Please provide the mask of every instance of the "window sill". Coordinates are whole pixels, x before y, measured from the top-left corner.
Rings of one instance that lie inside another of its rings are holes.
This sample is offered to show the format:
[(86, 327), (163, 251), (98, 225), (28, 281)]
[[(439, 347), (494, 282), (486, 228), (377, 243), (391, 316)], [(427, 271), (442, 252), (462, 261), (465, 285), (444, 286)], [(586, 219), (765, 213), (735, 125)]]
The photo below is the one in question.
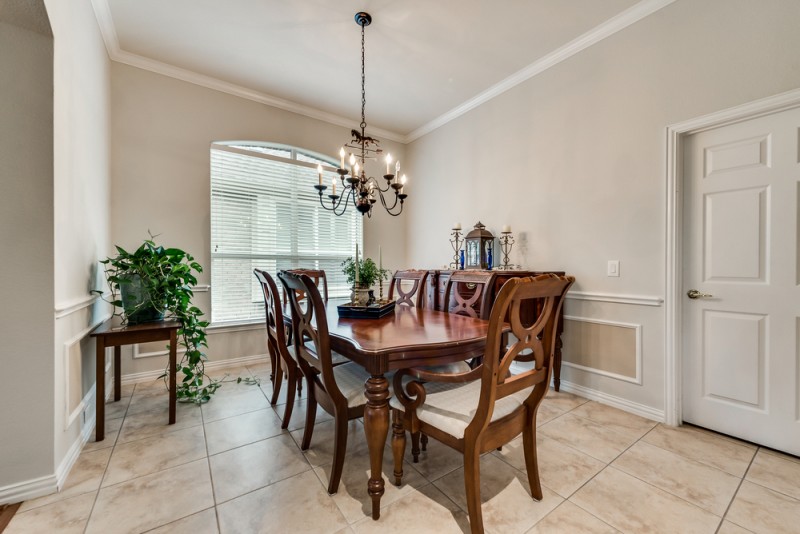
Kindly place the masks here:
[(257, 330), (264, 328), (264, 320), (249, 320), (247, 321), (235, 321), (212, 324), (206, 328), (206, 329), (209, 334), (229, 333), (235, 332)]

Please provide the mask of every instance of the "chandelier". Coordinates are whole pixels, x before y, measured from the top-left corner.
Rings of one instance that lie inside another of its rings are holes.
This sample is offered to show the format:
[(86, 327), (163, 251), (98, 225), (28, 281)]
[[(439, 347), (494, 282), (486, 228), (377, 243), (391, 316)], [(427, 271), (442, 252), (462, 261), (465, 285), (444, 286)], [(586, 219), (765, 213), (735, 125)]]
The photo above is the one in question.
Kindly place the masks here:
[[(340, 166), (336, 170), (340, 184), (339, 194), (337, 194), (337, 177), (332, 178), (332, 192), (326, 195), (328, 200), (324, 200), (323, 196), (328, 187), (323, 182), (322, 166), (318, 166), (319, 184), (314, 186), (318, 190), (321, 207), (338, 215), (343, 215), (351, 204), (362, 214), (371, 217), (373, 205), (380, 199), (382, 205), (390, 215), (395, 216), (402, 214), (404, 200), (408, 197), (404, 192), (406, 176), (399, 178), (400, 162), (395, 162), (394, 173), (390, 167), (392, 160), (390, 153), (385, 156), (386, 172), (383, 176), (385, 187), (376, 179), (368, 175), (365, 166), (367, 161), (377, 161), (383, 153), (378, 140), (366, 135), (365, 104), (365, 48), (364, 29), (373, 20), (367, 12), (360, 12), (355, 15), (355, 21), (361, 28), (361, 115), (360, 132), (355, 129), (351, 130), (352, 139), (340, 149)], [(349, 150), (349, 169), (345, 167), (345, 157)]]

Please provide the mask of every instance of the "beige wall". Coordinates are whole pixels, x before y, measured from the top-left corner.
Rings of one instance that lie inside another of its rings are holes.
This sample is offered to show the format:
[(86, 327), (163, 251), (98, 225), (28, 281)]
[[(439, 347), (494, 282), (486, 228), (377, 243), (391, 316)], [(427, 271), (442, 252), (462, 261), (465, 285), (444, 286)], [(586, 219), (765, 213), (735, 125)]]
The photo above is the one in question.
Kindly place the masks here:
[[(510, 260), (529, 268), (564, 269), (578, 278), (573, 290), (614, 295), (664, 296), (666, 125), (799, 87), (800, 4), (794, 0), (753, 1), (747, 0), (680, 0), (499, 96), (409, 145), (410, 173), (419, 177), (407, 220), (409, 264), (435, 267), (449, 260), (448, 230), (455, 220), (470, 225), (479, 219), (497, 235), (502, 224), (511, 224), (519, 238)], [(664, 408), (664, 307), (569, 300), (565, 309), (569, 315), (642, 325), (643, 382), (641, 386), (575, 369), (564, 369), (564, 380), (658, 411)], [(606, 277), (606, 261), (620, 259), (620, 278)]]
[[(54, 369), (52, 357), (53, 324), (52, 317), (53, 295), (53, 154), (53, 43), (42, 4), (38, 2), (24, 17), (0, 21), (0, 182), (0, 244), (5, 258), (0, 264), (0, 283), (3, 304), (0, 308), (0, 365), (4, 379), (0, 394), (0, 504), (6, 501), (6, 495), (13, 484), (53, 474), (53, 390)], [(44, 18), (44, 27), (39, 29), (28, 17), (38, 10)]]
[[(200, 284), (210, 284), (210, 207), (209, 148), (213, 141), (236, 140), (270, 141), (302, 147), (335, 157), (341, 144), (349, 138), (349, 129), (323, 122), (136, 68), (113, 62), (111, 70), (112, 98), (112, 208), (111, 231), (112, 241), (124, 247), (135, 247), (146, 237), (148, 230), (160, 235), (159, 242), (182, 248), (193, 254), (206, 269), (199, 280)], [(405, 228), (402, 219), (393, 218), (376, 209), (372, 219), (365, 220), (365, 250), (376, 257), (378, 244), (383, 244), (384, 265), (396, 269), (405, 266)], [(258, 327), (231, 332), (210, 330), (208, 353), (211, 361), (265, 354), (264, 333)], [(123, 375), (143, 373), (164, 368), (164, 357), (132, 359), (132, 349), (123, 350)], [(210, 316), (210, 292), (198, 292), (195, 303)], [(383, 140), (383, 148), (404, 160), (404, 146)]]
[(45, 0), (54, 34), (54, 170), (53, 207), (54, 229), (55, 334), (52, 349), (55, 371), (53, 424), (55, 440), (54, 461), (60, 483), (91, 430), (94, 411), (95, 358), (94, 343), (88, 339), (88, 331), (105, 317), (108, 307), (101, 303), (91, 305), (89, 290), (100, 287), (96, 278), (97, 259), (108, 254), (110, 121), (109, 61), (90, 0), (66, 1)]

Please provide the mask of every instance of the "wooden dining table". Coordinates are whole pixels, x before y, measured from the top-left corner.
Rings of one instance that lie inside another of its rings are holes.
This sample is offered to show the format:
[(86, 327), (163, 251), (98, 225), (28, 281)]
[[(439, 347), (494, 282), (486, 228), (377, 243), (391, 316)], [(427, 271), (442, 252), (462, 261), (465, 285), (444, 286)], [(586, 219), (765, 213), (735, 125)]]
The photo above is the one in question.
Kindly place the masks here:
[[(370, 456), (370, 477), (368, 483), (368, 493), (372, 502), (372, 518), (380, 518), (380, 501), (384, 491), (382, 468), (384, 449), (388, 433), (390, 416), (389, 401), (391, 395), (386, 374), (392, 371), (416, 366), (435, 365), (467, 360), (484, 354), (489, 321), (422, 308), (398, 305), (393, 313), (378, 319), (339, 318), (337, 306), (347, 300), (331, 299), (325, 303), (331, 348), (364, 368), (371, 376), (365, 383), (364, 427)], [(291, 321), (288, 305), (284, 310), (284, 320)]]

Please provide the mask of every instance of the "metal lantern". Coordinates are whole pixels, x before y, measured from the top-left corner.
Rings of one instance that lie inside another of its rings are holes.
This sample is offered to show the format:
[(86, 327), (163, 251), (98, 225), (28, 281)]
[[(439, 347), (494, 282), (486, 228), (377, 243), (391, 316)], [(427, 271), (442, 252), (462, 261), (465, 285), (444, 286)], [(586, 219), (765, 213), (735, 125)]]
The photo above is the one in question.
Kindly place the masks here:
[(492, 233), (485, 229), (485, 226), (479, 221), (470, 232), (466, 235), (465, 240), (466, 257), (465, 266), (466, 269), (476, 269), (483, 270), (491, 268), (489, 258), (495, 237)]

